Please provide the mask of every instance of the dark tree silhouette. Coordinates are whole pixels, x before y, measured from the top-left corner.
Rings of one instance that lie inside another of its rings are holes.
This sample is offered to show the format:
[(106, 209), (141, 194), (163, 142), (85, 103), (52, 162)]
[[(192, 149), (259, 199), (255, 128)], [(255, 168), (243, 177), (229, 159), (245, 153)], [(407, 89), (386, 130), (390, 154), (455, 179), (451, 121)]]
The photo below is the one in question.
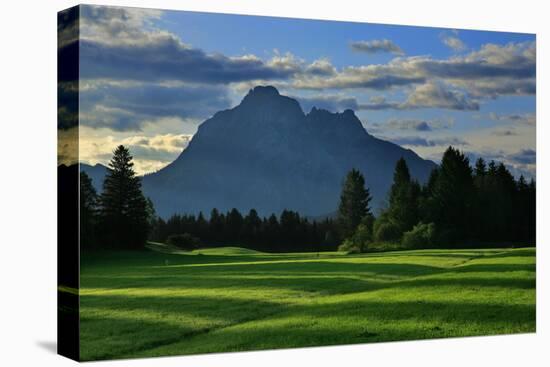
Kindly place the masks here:
[(397, 161), (394, 173), (394, 178), (393, 183), (390, 189), (388, 214), (391, 219), (398, 227), (400, 232), (409, 231), (419, 220), (419, 208), (420, 186), (417, 181), (411, 180), (410, 173), (406, 161), (402, 158)]
[(365, 180), (363, 175), (356, 169), (352, 169), (347, 175), (344, 182), (340, 198), (340, 203), (338, 209), (338, 218), (344, 238), (352, 235), (363, 218), (368, 215), (371, 215), (369, 204), (372, 199), (370, 195), (369, 189), (365, 187)]
[(244, 229), (243, 227), (244, 235), (244, 241), (249, 244), (256, 243), (259, 239), (262, 223), (262, 221), (258, 215), (257, 211), (255, 209), (251, 209), (248, 214), (244, 219)]
[(112, 159), (109, 164), (108, 172), (103, 183), (103, 191), (100, 197), (100, 216), (101, 234), (104, 245), (112, 248), (135, 249), (143, 248), (146, 242), (149, 230), (150, 216), (150, 209), (141, 189), (141, 182), (134, 172), (132, 158), (128, 149), (122, 145), (116, 148)]
[(241, 237), (243, 224), (244, 220), (242, 214), (234, 207), (227, 215), (226, 219), (226, 223), (225, 230), (226, 237), (231, 243), (238, 244)]
[(92, 184), (92, 179), (84, 172), (80, 172), (80, 243), (83, 248), (88, 249), (96, 246), (96, 233), (98, 202), (98, 196), (95, 189)]
[(429, 214), (426, 222), (434, 222), (437, 228), (442, 231), (442, 238), (447, 242), (452, 243), (470, 238), (471, 231), (470, 222), (473, 212), (474, 186), (471, 168), (467, 157), (457, 149), (450, 147), (444, 153), (431, 193), (429, 208)]

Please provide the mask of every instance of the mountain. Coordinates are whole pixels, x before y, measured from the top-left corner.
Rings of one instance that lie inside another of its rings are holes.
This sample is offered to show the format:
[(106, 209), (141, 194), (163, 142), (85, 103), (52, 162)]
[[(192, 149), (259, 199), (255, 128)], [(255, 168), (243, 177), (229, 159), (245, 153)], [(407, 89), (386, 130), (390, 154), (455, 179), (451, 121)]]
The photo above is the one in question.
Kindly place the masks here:
[(95, 189), (98, 193), (101, 193), (104, 179), (108, 169), (107, 167), (101, 164), (91, 165), (83, 163), (80, 163), (80, 171), (86, 173), (92, 180), (92, 184)]
[(153, 200), (158, 214), (165, 217), (175, 213), (208, 213), (215, 207), (225, 212), (234, 207), (245, 213), (252, 208), (257, 209), (260, 215), (267, 215), (289, 209), (311, 217), (328, 215), (336, 210), (344, 177), (350, 169), (357, 168), (363, 173), (373, 196), (373, 207), (381, 207), (392, 181), (395, 162), (403, 156), (409, 165), (412, 176), (422, 182), (426, 181), (435, 164), (400, 146), (374, 137), (366, 131), (352, 110), (347, 110), (341, 113), (332, 113), (315, 107), (306, 115), (296, 100), (282, 95), (272, 86), (258, 87), (250, 90), (238, 106), (228, 110), (221, 111), (202, 123), (189, 145), (176, 160), (156, 173), (144, 176), (143, 187), (145, 194)]

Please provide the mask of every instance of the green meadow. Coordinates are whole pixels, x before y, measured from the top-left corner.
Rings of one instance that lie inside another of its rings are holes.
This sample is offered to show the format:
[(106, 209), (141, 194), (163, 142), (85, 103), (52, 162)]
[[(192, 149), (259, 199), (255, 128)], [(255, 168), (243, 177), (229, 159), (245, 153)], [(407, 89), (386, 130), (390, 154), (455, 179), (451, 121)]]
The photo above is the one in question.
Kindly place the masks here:
[(270, 254), (232, 247), (182, 252), (160, 244), (151, 244), (147, 250), (132, 252), (105, 252), (84, 254), (81, 265), (80, 314), (81, 360), (140, 357), (377, 342), (403, 340), (535, 332), (535, 291), (535, 249), (445, 250), (421, 250), (349, 255), (342, 253), (304, 253)]

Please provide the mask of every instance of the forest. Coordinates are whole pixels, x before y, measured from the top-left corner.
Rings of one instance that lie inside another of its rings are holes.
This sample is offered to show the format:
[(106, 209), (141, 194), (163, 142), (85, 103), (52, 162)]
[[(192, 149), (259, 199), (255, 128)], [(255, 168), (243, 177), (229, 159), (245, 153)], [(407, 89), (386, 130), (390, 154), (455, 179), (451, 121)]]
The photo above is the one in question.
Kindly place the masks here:
[(84, 172), (80, 173), (81, 243), (82, 249), (141, 249), (150, 241), (170, 244), (185, 250), (233, 245), (268, 252), (316, 252), (338, 250), (354, 253), (385, 249), (449, 248), (535, 245), (536, 184), (534, 180), (527, 181), (522, 175), (517, 180), (504, 164), (479, 158), (473, 165), (463, 152), (451, 147), (446, 150), (438, 167), (432, 171), (428, 182), (422, 184), (412, 179), (405, 160), (401, 159), (395, 164), (394, 176), (385, 207), (374, 213), (371, 207), (371, 198), (368, 188), (369, 173), (352, 169), (345, 177), (335, 214), (324, 218), (308, 218), (292, 210), (285, 210), (279, 215), (274, 214), (261, 218), (253, 207), (245, 214), (234, 208), (226, 213), (213, 208), (210, 213), (186, 213), (185, 209), (165, 220), (156, 215), (153, 203), (142, 194), (140, 179), (133, 170), (132, 156), (126, 147), (120, 145), (114, 152), (101, 194), (96, 192), (89, 177)]

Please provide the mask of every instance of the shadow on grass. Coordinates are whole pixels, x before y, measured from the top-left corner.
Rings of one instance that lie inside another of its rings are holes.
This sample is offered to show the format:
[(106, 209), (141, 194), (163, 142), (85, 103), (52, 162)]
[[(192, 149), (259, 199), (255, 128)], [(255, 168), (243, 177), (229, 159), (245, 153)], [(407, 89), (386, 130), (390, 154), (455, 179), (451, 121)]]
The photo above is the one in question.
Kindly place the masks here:
[[(535, 330), (534, 292), (532, 303), (520, 304), (506, 296), (507, 289), (535, 290), (534, 264), (505, 263), (485, 264), (473, 262), (457, 266), (445, 267), (408, 263), (404, 258), (398, 263), (361, 263), (350, 261), (315, 260), (310, 258), (305, 262), (292, 262), (293, 257), (251, 256), (174, 255), (144, 252), (136, 253), (97, 254), (84, 261), (82, 288), (114, 289), (114, 295), (84, 293), (80, 298), (82, 309), (81, 318), (82, 358), (86, 360), (113, 358), (312, 346), (456, 336), (498, 334)], [(536, 251), (528, 249), (505, 253), (489, 252), (458, 254), (441, 251), (383, 254), (390, 257), (410, 256), (496, 259), (502, 257), (533, 257)], [(411, 290), (415, 288), (440, 289), (448, 287), (449, 301), (425, 301), (424, 290)], [(472, 302), (461, 301), (459, 293), (466, 288), (480, 288), (480, 298)], [(374, 298), (366, 292), (394, 287), (393, 300)], [(501, 293), (493, 293), (483, 303), (483, 288), (499, 286)], [(161, 296), (147, 295), (145, 289), (158, 290)], [(188, 289), (190, 293), (171, 294), (172, 288), (175, 292)], [(177, 265), (213, 264), (212, 266), (176, 266)], [(506, 273), (528, 272), (517, 277)], [(520, 293), (529, 299), (531, 293)], [(276, 259), (271, 263), (256, 263)], [(167, 260), (174, 266), (165, 266)], [(131, 293), (125, 295), (125, 287)]]
[[(90, 318), (84, 318), (81, 326), (83, 331), (82, 354), (84, 359), (95, 359), (155, 355), (154, 348), (162, 347), (162, 354), (182, 354), (274, 348), (296, 347), (427, 338), (432, 337), (457, 336), (506, 333), (515, 330), (534, 331), (535, 305), (509, 304), (418, 301), (352, 300), (323, 304), (274, 304), (269, 302), (220, 299), (214, 307), (212, 298), (191, 297), (177, 298), (163, 297), (162, 302), (156, 297), (116, 297), (115, 303), (110, 297), (94, 296), (93, 301), (87, 296), (83, 303), (116, 304), (117, 311), (127, 311), (129, 317), (121, 319), (108, 317), (93, 325)], [(199, 326), (164, 323), (160, 319), (142, 320), (131, 320), (131, 312), (146, 310), (165, 315), (189, 314), (191, 316), (215, 313), (226, 321), (220, 324)], [(347, 323), (329, 321), (346, 314)], [(398, 328), (402, 322), (418, 326), (413, 328)], [(93, 334), (93, 340), (86, 337)], [(93, 350), (86, 347), (93, 344)]]

